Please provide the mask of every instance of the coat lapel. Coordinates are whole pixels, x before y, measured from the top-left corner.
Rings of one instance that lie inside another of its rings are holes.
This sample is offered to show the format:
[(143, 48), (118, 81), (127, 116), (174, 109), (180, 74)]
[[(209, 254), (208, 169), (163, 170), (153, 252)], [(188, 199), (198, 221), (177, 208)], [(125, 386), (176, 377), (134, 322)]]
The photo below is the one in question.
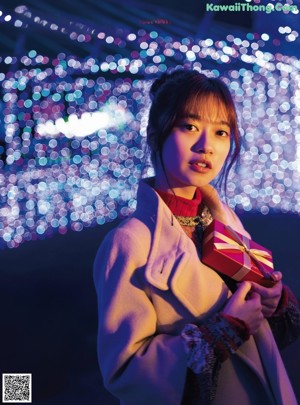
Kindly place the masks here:
[[(140, 186), (138, 200), (140, 204), (137, 208), (135, 216), (143, 215), (143, 222), (147, 224), (151, 234), (151, 243), (150, 250), (145, 270), (145, 276), (148, 282), (160, 290), (167, 290), (171, 289), (177, 299), (190, 311), (192, 315), (198, 319), (208, 316), (220, 309), (224, 304), (228, 297), (228, 289), (221, 278), (212, 270), (200, 262), (195, 245), (185, 233), (176, 219), (154, 190), (146, 184), (142, 182)], [(148, 217), (145, 219), (145, 207), (147, 207)], [(211, 289), (206, 287), (211, 285)]]

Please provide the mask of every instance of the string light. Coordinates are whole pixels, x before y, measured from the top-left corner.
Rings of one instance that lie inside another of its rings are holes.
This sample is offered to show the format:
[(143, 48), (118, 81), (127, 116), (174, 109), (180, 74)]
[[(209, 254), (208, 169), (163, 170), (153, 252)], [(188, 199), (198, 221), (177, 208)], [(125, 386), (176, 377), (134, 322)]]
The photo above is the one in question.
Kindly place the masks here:
[[(169, 37), (164, 37), (155, 31), (140, 30), (136, 33), (124, 33), (124, 37), (96, 33), (98, 39), (117, 49), (102, 60), (91, 57), (82, 60), (71, 55), (60, 54), (53, 60), (32, 50), (19, 59), (7, 56), (2, 62), (7, 66), (14, 65), (22, 67), (0, 74), (2, 93), (0, 109), (3, 113), (4, 136), (0, 148), (0, 235), (2, 246), (16, 247), (22, 242), (51, 236), (54, 232), (65, 233), (69, 229), (80, 231), (84, 228), (129, 215), (135, 208), (135, 195), (141, 175), (150, 175), (154, 172), (149, 163), (145, 145), (147, 117), (150, 104), (148, 92), (152, 79), (170, 68), (174, 69), (188, 67), (216, 77), (222, 76), (232, 93), (236, 104), (244, 147), (238, 172), (229, 179), (227, 196), (230, 206), (246, 210), (258, 210), (264, 214), (272, 210), (300, 213), (300, 61), (295, 57), (264, 51), (265, 42), (271, 40), (267, 34), (248, 34), (245, 39), (228, 35), (225, 40), (183, 38), (179, 41)], [(130, 44), (130, 56), (123, 52), (125, 44)], [(88, 37), (83, 38), (76, 34), (76, 40), (89, 41)], [(284, 29), (285, 34), (292, 35), (292, 30)]]

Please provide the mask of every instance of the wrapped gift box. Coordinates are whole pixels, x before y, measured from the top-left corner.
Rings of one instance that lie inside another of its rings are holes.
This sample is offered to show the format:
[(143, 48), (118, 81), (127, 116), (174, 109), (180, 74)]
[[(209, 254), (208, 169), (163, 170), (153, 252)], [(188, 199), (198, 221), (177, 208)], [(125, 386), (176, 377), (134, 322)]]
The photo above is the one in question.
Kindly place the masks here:
[(203, 240), (202, 262), (215, 270), (232, 278), (239, 282), (246, 280), (255, 282), (268, 287), (273, 286), (276, 282), (272, 277), (273, 267), (272, 252), (239, 233), (235, 231), (230, 227), (217, 220), (214, 220), (205, 230)]

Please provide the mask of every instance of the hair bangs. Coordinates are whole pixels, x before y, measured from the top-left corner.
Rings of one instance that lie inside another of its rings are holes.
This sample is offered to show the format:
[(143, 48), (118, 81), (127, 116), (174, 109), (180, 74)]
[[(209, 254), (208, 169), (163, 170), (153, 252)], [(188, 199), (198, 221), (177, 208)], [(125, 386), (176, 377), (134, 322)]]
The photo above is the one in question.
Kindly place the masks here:
[(228, 124), (232, 132), (235, 132), (236, 128), (236, 123), (237, 121), (235, 108), (232, 102), (231, 98), (227, 98), (219, 88), (209, 88), (208, 85), (206, 89), (196, 89), (184, 100), (182, 102), (177, 114), (177, 118), (194, 116), (199, 117), (204, 121), (213, 122), (224, 122)]

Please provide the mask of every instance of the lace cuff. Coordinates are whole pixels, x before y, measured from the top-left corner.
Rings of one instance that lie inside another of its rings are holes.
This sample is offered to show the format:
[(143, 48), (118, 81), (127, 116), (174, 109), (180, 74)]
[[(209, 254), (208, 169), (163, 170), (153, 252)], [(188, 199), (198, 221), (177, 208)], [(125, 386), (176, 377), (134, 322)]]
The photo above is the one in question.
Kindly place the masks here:
[(208, 369), (212, 369), (218, 361), (222, 362), (226, 360), (230, 353), (234, 353), (250, 336), (247, 325), (239, 319), (220, 313), (212, 317), (208, 323), (200, 326), (193, 324), (187, 324), (184, 328), (181, 335), (184, 341), (185, 349), (188, 355), (188, 361), (187, 366), (196, 374), (207, 373)]
[(300, 333), (300, 311), (298, 302), (294, 295), (288, 287), (284, 285), (281, 299), (278, 307), (275, 312), (268, 320), (277, 343), (279, 348), (282, 349), (295, 341), (299, 337)]

